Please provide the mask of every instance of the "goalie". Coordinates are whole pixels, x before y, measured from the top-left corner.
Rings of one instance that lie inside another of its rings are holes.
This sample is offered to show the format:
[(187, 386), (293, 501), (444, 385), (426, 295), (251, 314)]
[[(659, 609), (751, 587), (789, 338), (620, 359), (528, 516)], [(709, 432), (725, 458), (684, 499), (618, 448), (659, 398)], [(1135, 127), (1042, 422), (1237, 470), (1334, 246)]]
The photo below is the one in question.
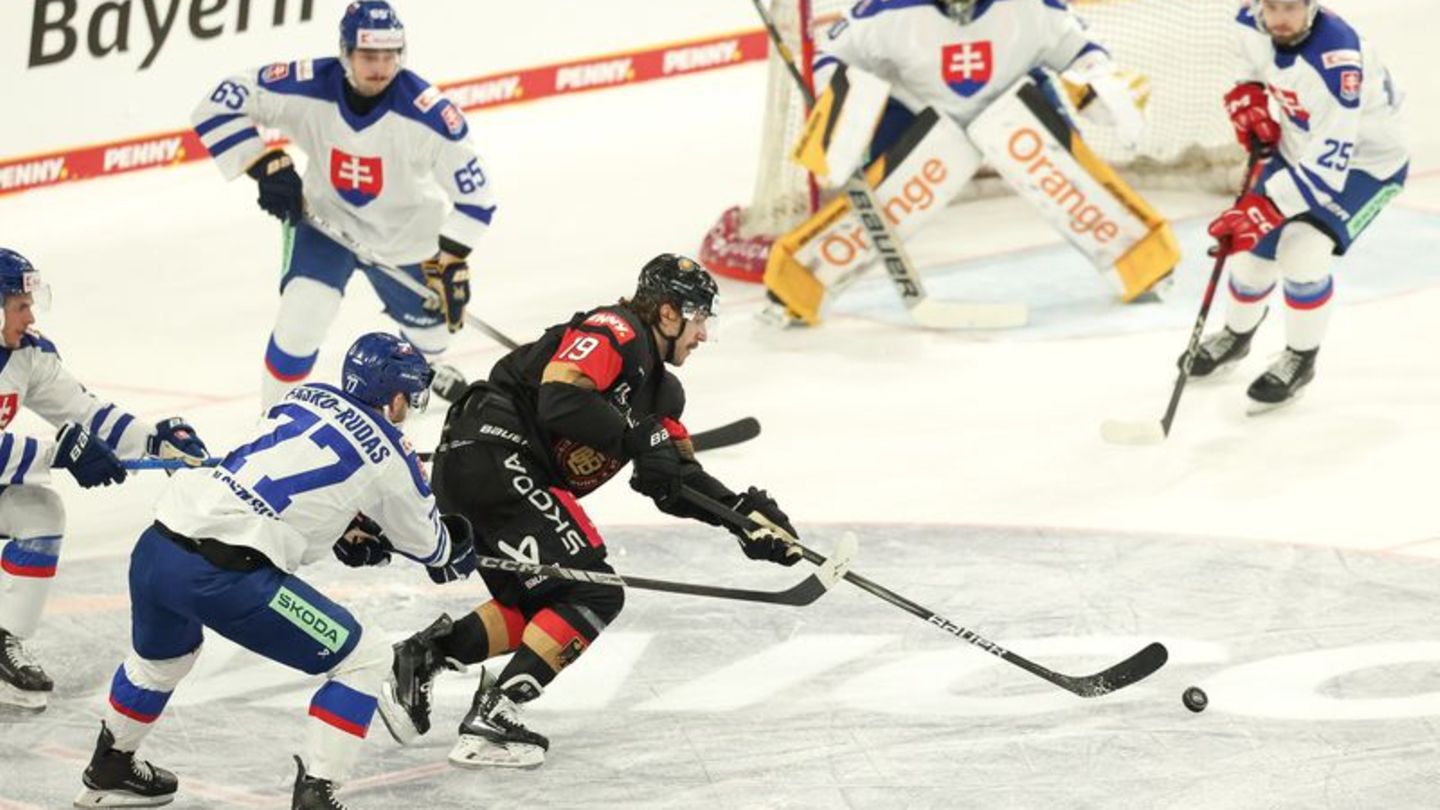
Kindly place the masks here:
[[(1063, 90), (1085, 118), (1111, 127), (1131, 149), (1142, 135), (1149, 80), (1116, 68), (1105, 49), (1087, 36), (1083, 22), (1060, 0), (864, 0), (830, 28), (815, 62), (817, 85), (829, 84), (816, 102), (793, 156), (827, 187), (838, 187), (869, 158), (865, 173), (892, 228), (904, 239), (929, 221), (967, 185), (984, 161), (1110, 279), (1124, 302), (1135, 301), (1170, 274), (1180, 255), (1168, 223), (1082, 142), (1044, 68), (1062, 73)], [(843, 195), (830, 201), (805, 223), (777, 239), (769, 253), (763, 281), (773, 296), (784, 304), (788, 320), (817, 324), (826, 296), (855, 278), (876, 255)]]

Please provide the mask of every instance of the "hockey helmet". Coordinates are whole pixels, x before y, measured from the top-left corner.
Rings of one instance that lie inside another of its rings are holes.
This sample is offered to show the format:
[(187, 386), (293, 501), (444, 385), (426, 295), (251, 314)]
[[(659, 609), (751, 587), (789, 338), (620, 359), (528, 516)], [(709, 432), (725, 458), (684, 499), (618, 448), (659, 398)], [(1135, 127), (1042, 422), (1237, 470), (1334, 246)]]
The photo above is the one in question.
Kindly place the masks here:
[(636, 297), (647, 297), (659, 303), (669, 303), (680, 311), (683, 318), (688, 319), (701, 314), (711, 318), (718, 316), (719, 293), (717, 284), (709, 272), (697, 261), (680, 255), (666, 253), (655, 257), (645, 264), (641, 271), (636, 290)]
[(35, 306), (42, 309), (48, 308), (50, 301), (50, 291), (37, 270), (30, 261), (18, 252), (5, 248), (0, 248), (0, 303), (10, 296), (17, 294), (30, 294)]
[(357, 49), (404, 51), (405, 43), (404, 27), (394, 10), (386, 0), (360, 0), (350, 4), (344, 13), (339, 25), (341, 56), (347, 67), (350, 54)]
[(374, 332), (362, 335), (352, 345), (346, 353), (342, 369), (342, 386), (345, 392), (362, 403), (375, 407), (384, 407), (397, 393), (405, 395), (413, 408), (422, 409), (427, 405), (434, 372), (419, 351), (408, 341), (387, 333)]
[(1320, 0), (1248, 0), (1249, 5), (1253, 9), (1254, 15), (1260, 29), (1266, 33), (1270, 33), (1266, 21), (1265, 7), (1267, 3), (1302, 4), (1306, 7), (1307, 13), (1306, 24), (1302, 31), (1288, 42), (1283, 44), (1292, 44), (1297, 43), (1305, 39), (1313, 28), (1321, 7)]
[(971, 21), (974, 10), (980, 0), (937, 0), (937, 4), (945, 14), (963, 25), (967, 24)]

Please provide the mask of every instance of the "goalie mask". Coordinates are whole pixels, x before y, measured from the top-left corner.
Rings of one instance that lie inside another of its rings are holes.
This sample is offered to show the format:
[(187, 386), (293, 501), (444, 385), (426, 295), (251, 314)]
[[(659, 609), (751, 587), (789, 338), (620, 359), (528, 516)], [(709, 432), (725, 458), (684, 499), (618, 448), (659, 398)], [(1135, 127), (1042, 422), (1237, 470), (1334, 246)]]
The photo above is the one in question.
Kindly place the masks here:
[[(50, 291), (33, 264), (21, 254), (10, 249), (0, 248), (0, 307), (14, 295), (30, 295), (33, 308), (43, 310), (48, 309), (50, 304)], [(0, 329), (4, 324), (4, 310), (0, 308)]]
[(979, 0), (937, 0), (937, 3), (942, 11), (961, 25), (965, 25), (972, 21), (975, 8), (979, 4)]
[(411, 407), (422, 411), (428, 403), (434, 372), (419, 351), (409, 342), (390, 334), (376, 332), (363, 335), (355, 341), (347, 352), (343, 363), (341, 381), (345, 392), (362, 403), (378, 408), (384, 408), (396, 394), (404, 394)]
[[(1279, 44), (1289, 46), (1297, 45), (1308, 36), (1313, 27), (1320, 8), (1320, 0), (1249, 0), (1260, 29), (1271, 36)], [(1266, 9), (1296, 8), (1304, 8), (1305, 15), (1303, 27), (1297, 32), (1278, 35), (1271, 29), (1271, 20), (1267, 19), (1268, 13), (1275, 13)]]
[(389, 3), (384, 0), (362, 0), (349, 4), (339, 24), (340, 40), (340, 59), (347, 75), (354, 85), (354, 73), (351, 58), (355, 50), (392, 50), (397, 52), (397, 59), (403, 67), (403, 55), (405, 44), (404, 26)]

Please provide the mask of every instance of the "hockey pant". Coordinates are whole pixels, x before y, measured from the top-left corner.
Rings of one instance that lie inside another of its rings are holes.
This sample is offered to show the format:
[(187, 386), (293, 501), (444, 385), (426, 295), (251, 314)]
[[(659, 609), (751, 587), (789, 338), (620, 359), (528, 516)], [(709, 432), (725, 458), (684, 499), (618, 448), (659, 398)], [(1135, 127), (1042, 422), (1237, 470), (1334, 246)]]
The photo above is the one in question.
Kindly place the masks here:
[(368, 634), (351, 612), (295, 576), (266, 564), (252, 570), (222, 569), (153, 526), (142, 533), (132, 554), (129, 574), (132, 609), (132, 651), (112, 679), (106, 720), (119, 750), (134, 751), (162, 713), (177, 684), (193, 668), (205, 626), (253, 652), (306, 673), (325, 676), (326, 682), (314, 693), (309, 707), (304, 760), (311, 775), (338, 782), (348, 777), (372, 721), (380, 684), (391, 668), (392, 650), (380, 633)]
[[(1335, 255), (1344, 255), (1383, 207), (1401, 191), (1408, 172), (1408, 166), (1384, 182), (1362, 172), (1352, 170), (1341, 193), (1331, 198), (1331, 206), (1319, 207), (1292, 220), (1268, 235), (1249, 253), (1231, 258), (1229, 282), (1230, 299), (1226, 314), (1226, 325), (1234, 332), (1248, 332), (1256, 328), (1264, 314), (1266, 300), (1278, 281), (1283, 280), (1286, 315), (1286, 346), (1302, 351), (1318, 348), (1327, 330), (1334, 284), (1331, 270)], [(1273, 160), (1261, 178), (1261, 189), (1276, 176), (1286, 177), (1290, 171), (1282, 159)]]
[[(303, 222), (296, 226), (291, 252), (287, 258), (281, 283), (281, 302), (265, 355), (265, 372), (262, 376), (262, 411), (279, 401), (287, 389), (305, 380), (312, 371), (323, 340), (338, 313), (345, 288), (357, 266), (363, 271), (385, 308), (385, 312), (397, 323), (400, 333), (431, 360), (447, 350), (450, 334), (440, 314), (424, 308), (422, 299), (371, 265), (362, 265), (354, 254)], [(418, 264), (400, 267), (423, 285), (424, 281)]]
[[(526, 452), (506, 443), (473, 441), (437, 454), (433, 482), (441, 512), (465, 514), (475, 529), (478, 554), (611, 573), (602, 538), (571, 492), (555, 484), (553, 477)], [(512, 651), (516, 653), (497, 679), (500, 686), (522, 699), (532, 699), (587, 648), (624, 607), (624, 592), (618, 587), (518, 575), (481, 569), (481, 576), (493, 598), (459, 621), (445, 644), (447, 655), (468, 664)]]
[(5, 536), (0, 553), (0, 627), (21, 638), (28, 638), (35, 632), (57, 569), (65, 522), (64, 506), (58, 494), (46, 487), (26, 485), (4, 487), (0, 494), (0, 530)]

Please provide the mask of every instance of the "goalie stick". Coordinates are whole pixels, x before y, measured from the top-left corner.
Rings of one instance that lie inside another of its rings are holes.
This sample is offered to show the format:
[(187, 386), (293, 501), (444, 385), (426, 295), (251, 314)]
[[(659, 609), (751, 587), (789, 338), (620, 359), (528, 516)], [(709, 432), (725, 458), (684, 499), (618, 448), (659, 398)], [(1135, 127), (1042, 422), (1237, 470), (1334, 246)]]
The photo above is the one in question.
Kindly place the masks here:
[[(1205, 324), (1229, 254), (1218, 245), (1216, 258), (1201, 303), (1165, 412), (1159, 421), (1143, 420), (1138, 421), (1107, 419), (1101, 424), (1101, 434), (1106, 441), (1114, 444), (1147, 445), (1160, 443), (1167, 438), (1178, 410), (1180, 400), (1189, 378), (1194, 359), (1199, 349)], [(1250, 151), (1246, 180), (1236, 200), (1236, 205), (1255, 184), (1264, 165), (1262, 150), (1253, 142)]]
[[(371, 251), (352, 238), (342, 230), (308, 211), (305, 216), (307, 223), (341, 246), (353, 253), (361, 261), (377, 268), (389, 278), (423, 299), (430, 306), (440, 306), (440, 301), (437, 293), (396, 266), (382, 261)], [(475, 327), (510, 351), (520, 346), (517, 342), (471, 313), (467, 309), (463, 315), (465, 322)]]
[[(901, 298), (912, 320), (922, 327), (941, 330), (958, 329), (1000, 329), (1024, 326), (1028, 319), (1028, 308), (1023, 304), (986, 304), (936, 300), (927, 294), (918, 272), (900, 240), (893, 232), (861, 167), (846, 180), (842, 189), (879, 255), (878, 259)], [(814, 106), (815, 95), (795, 65), (795, 57), (783, 40), (773, 20), (761, 0), (752, 0), (773, 45), (805, 100), (808, 109)]]
[(597, 571), (591, 571), (476, 555), (477, 567), (529, 576), (537, 576), (628, 588), (634, 588), (703, 597), (794, 606), (804, 606), (815, 602), (845, 575), (857, 549), (857, 541), (853, 533), (846, 533), (822, 567), (793, 586), (780, 591), (763, 591), (670, 581)]
[[(1108, 668), (1087, 676), (1074, 676), (1062, 674), (1035, 663), (924, 607), (891, 591), (856, 573), (847, 571), (843, 578), (865, 591), (920, 618), (946, 632), (1040, 678), (1083, 698), (1102, 696), (1144, 679), (1162, 667), (1168, 659), (1168, 650), (1160, 642), (1153, 642), (1128, 658)], [(750, 531), (758, 527), (753, 521), (687, 485), (682, 490), (684, 498), (693, 505), (713, 515), (727, 525)], [(816, 565), (826, 560), (814, 551), (796, 542), (806, 560)]]

